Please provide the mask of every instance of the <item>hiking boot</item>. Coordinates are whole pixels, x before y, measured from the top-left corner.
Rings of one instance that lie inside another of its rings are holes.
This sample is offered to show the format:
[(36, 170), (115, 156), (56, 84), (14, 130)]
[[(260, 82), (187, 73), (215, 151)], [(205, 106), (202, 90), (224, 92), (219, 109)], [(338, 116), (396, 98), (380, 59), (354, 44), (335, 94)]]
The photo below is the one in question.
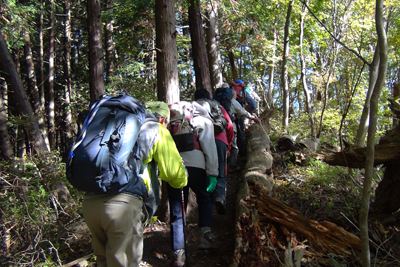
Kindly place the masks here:
[(223, 202), (222, 198), (217, 197), (215, 201), (215, 204), (217, 212), (220, 215), (225, 215), (226, 213), (226, 207), (224, 201)]
[(211, 234), (211, 231), (207, 231), (201, 236), (200, 241), (198, 248), (199, 249), (210, 249), (219, 248), (219, 242), (217, 242)]
[(184, 267), (185, 265), (186, 256), (185, 255), (185, 251), (184, 249), (174, 250), (174, 259), (173, 266), (176, 267)]

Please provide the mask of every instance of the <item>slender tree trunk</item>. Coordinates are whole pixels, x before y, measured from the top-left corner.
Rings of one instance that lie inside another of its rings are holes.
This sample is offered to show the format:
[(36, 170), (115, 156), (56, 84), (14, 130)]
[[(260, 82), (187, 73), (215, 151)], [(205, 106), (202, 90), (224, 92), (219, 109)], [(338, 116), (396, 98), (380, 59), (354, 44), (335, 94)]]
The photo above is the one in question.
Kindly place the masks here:
[(283, 100), (282, 98), (283, 106), (283, 127), (284, 125), (286, 132), (288, 127), (289, 119), (289, 108), (290, 102), (289, 97), (290, 99), (289, 85), (288, 78), (287, 61), (289, 54), (289, 30), (294, 0), (291, 0), (289, 3), (284, 30), (284, 50), (282, 64), (282, 76), (281, 81), (283, 92)]
[(2, 34), (0, 32), (0, 71), (2, 71), (6, 77), (6, 79), (10, 85), (10, 89), (15, 93), (13, 95), (17, 109), (23, 117), (23, 118), (27, 123), (26, 125), (28, 132), (27, 138), (28, 137), (34, 146), (34, 149), (38, 152), (47, 151), (48, 149), (43, 134), (35, 117), (24, 88), (21, 80), (17, 72), (11, 56), (7, 48), (7, 45)]
[[(306, 77), (306, 63), (304, 57), (303, 48), (304, 24), (304, 20), (307, 10), (305, 5), (303, 9), (301, 16), (300, 27), (300, 38), (299, 36), (300, 41), (301, 61), (301, 79), (303, 87), (303, 89), (306, 99), (306, 105), (311, 131), (311, 136), (314, 137), (316, 136), (316, 131), (314, 119), (314, 109), (312, 101), (310, 92), (308, 88)], [(308, 1), (306, 1), (306, 4), (308, 4)]]
[[(106, 80), (108, 84), (110, 82), (110, 78), (114, 76), (114, 65), (115, 57), (114, 55), (115, 51), (115, 47), (113, 37), (113, 19), (111, 19), (105, 23), (105, 41), (106, 49), (105, 47), (106, 55)], [(112, 6), (112, 2), (111, 0), (107, 0), (106, 3), (106, 8), (107, 10), (111, 10)]]
[(7, 111), (5, 103), (6, 102), (4, 97), (6, 93), (7, 88), (5, 80), (1, 79), (0, 80), (0, 113), (0, 148), (1, 158), (7, 161), (10, 161), (13, 155), (13, 152), (12, 147), (10, 142), (10, 138), (8, 133), (7, 120)]
[(203, 24), (201, 16), (200, 2), (196, 0), (190, 0), (190, 4), (188, 12), (189, 14), (189, 24), (191, 36), (192, 51), (194, 68), (196, 80), (196, 89), (202, 88), (208, 90), (212, 95), (211, 85), (210, 72), (209, 72), (207, 56), (205, 44)]
[(369, 66), (369, 85), (361, 117), (355, 140), (355, 145), (362, 147), (365, 145), (365, 138), (368, 130), (369, 124), (370, 102), (371, 96), (377, 79), (379, 63), (379, 47), (377, 46), (375, 50), (373, 60)]
[(63, 120), (64, 124), (63, 126), (64, 132), (65, 146), (63, 150), (64, 152), (64, 157), (67, 158), (68, 153), (73, 144), (72, 114), (70, 106), (71, 102), (72, 89), (71, 66), (70, 61), (71, 63), (71, 12), (70, 8), (71, 4), (70, 0), (65, 0), (64, 4), (65, 8), (64, 13), (65, 13), (64, 22), (64, 48), (65, 46), (64, 55), (64, 74), (65, 78), (64, 93), (64, 103), (61, 105), (64, 107), (63, 112)]
[(221, 57), (219, 43), (219, 39), (218, 16), (218, 2), (210, 1), (208, 5), (208, 19), (206, 24), (207, 26), (207, 47), (209, 67), (212, 87), (213, 91), (222, 85), (223, 81), (221, 65)]
[(50, 150), (48, 142), (47, 132), (45, 126), (44, 113), (41, 107), (39, 92), (39, 90), (37, 86), (37, 82), (34, 63), (33, 61), (33, 57), (29, 32), (25, 28), (23, 31), (25, 45), (24, 46), (26, 68), (28, 75), (28, 89), (30, 97), (31, 104), (35, 115), (39, 125), (39, 128), (46, 144)]
[(235, 62), (235, 57), (233, 51), (230, 51), (228, 55), (231, 68), (232, 72), (232, 80), (234, 81), (238, 79), (238, 74)]
[(101, 8), (100, 0), (87, 0), (88, 26), (89, 50), (89, 79), (90, 97), (90, 101), (93, 102), (97, 100), (100, 96), (104, 94), (104, 85), (103, 72), (104, 68), (103, 63), (102, 36)]
[(275, 20), (274, 25), (273, 41), (272, 54), (272, 63), (270, 68), (269, 83), (269, 88), (266, 99), (267, 98), (266, 102), (269, 107), (269, 109), (273, 109), (273, 94), (274, 84), (275, 64), (275, 59), (277, 40), (277, 20)]
[(47, 115), (48, 119), (47, 123), (48, 127), (49, 139), (50, 148), (53, 149), (56, 147), (55, 130), (55, 110), (54, 87), (54, 79), (55, 73), (54, 75), (55, 63), (54, 65), (55, 57), (55, 44), (54, 27), (55, 13), (54, 8), (54, 4), (52, 1), (50, 8), (51, 11), (49, 23), (49, 45), (48, 74), (47, 97), (46, 96), (47, 102)]
[(377, 120), (377, 113), (379, 105), (379, 98), (382, 88), (385, 84), (387, 68), (387, 51), (388, 47), (386, 34), (383, 19), (383, 0), (376, 0), (376, 8), (375, 17), (376, 29), (378, 37), (378, 48), (380, 61), (379, 62), (378, 76), (375, 85), (371, 98), (370, 105), (370, 121), (368, 131), (366, 154), (365, 172), (366, 172), (363, 189), (363, 193), (360, 211), (359, 223), (360, 225), (360, 234), (362, 246), (362, 263), (364, 267), (370, 267), (370, 261), (369, 239), (368, 228), (368, 216), (371, 192), (371, 187), (373, 175), (375, 150), (376, 138), (375, 139)]
[(38, 61), (39, 69), (38, 67), (39, 72), (38, 79), (39, 100), (40, 110), (42, 111), (42, 115), (45, 111), (45, 95), (44, 90), (45, 92), (44, 85), (45, 81), (44, 72), (44, 55), (43, 34), (43, 18), (45, 2), (43, 0), (40, 6), (39, 21), (38, 37), (39, 41), (38, 50)]
[(156, 39), (157, 61), (157, 77), (158, 99), (160, 101), (164, 101), (169, 104), (171, 104), (180, 100), (177, 62), (177, 57), (176, 36), (178, 33), (175, 24), (175, 2), (172, 0), (156, 0), (156, 7), (155, 11), (156, 23)]

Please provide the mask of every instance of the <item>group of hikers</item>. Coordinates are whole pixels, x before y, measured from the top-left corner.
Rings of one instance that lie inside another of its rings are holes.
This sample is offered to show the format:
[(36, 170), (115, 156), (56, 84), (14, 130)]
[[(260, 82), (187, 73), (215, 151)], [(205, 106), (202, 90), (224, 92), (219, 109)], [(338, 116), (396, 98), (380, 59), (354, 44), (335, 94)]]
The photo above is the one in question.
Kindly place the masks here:
[(139, 266), (143, 252), (143, 227), (145, 222), (153, 216), (160, 201), (158, 183), (158, 177), (167, 183), (170, 212), (170, 226), (172, 246), (174, 253), (173, 266), (185, 266), (186, 258), (184, 228), (189, 188), (195, 193), (198, 206), (198, 225), (200, 232), (199, 249), (219, 248), (219, 242), (211, 235), (211, 213), (214, 204), (218, 215), (226, 215), (226, 200), (225, 193), (227, 181), (228, 153), (230, 169), (235, 170), (238, 156), (244, 155), (244, 120), (248, 119), (261, 123), (255, 114), (257, 107), (256, 102), (245, 89), (244, 82), (238, 79), (229, 86), (226, 82), (216, 90), (213, 100), (206, 89), (197, 89), (194, 94), (194, 102), (182, 101), (169, 105), (160, 101), (151, 101), (141, 105), (139, 101), (125, 94), (115, 97), (102, 98), (91, 106), (76, 143), (72, 149), (67, 164), (67, 177), (73, 186), (87, 192), (83, 202), (83, 216), (91, 233), (94, 252), (98, 266)]

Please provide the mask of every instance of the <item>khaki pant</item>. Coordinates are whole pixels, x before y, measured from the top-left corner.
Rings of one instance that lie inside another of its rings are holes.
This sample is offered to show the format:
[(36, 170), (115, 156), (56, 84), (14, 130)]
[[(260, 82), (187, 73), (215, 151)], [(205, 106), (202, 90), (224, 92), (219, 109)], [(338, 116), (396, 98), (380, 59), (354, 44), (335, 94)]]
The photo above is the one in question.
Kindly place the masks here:
[(138, 267), (142, 258), (143, 248), (143, 224), (147, 218), (143, 208), (143, 202), (139, 199), (127, 194), (105, 194), (103, 195), (98, 195), (85, 198), (83, 202), (83, 215), (92, 235), (92, 241), (94, 253), (97, 257), (97, 267)]

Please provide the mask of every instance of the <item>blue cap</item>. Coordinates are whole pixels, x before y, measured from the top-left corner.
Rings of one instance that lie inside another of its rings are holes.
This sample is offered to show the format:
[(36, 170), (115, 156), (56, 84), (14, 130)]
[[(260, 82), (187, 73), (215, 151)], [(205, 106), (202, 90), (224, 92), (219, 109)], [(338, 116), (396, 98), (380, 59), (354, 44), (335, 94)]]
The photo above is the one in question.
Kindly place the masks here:
[(234, 82), (237, 83), (243, 83), (244, 85), (244, 82), (240, 79), (238, 79)]

